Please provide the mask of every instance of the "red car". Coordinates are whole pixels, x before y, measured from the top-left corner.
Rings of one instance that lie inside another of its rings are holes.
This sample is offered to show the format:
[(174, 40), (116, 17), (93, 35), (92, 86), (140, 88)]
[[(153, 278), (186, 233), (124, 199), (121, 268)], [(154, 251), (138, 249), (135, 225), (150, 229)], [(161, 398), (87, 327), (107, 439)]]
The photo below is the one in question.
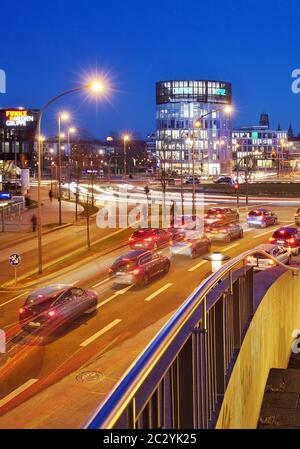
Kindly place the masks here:
[(269, 239), (270, 243), (278, 245), (280, 247), (288, 247), (291, 254), (298, 255), (300, 248), (300, 233), (298, 228), (286, 227), (282, 227), (277, 229)]
[(143, 228), (134, 232), (131, 236), (128, 241), (130, 248), (134, 249), (138, 249), (142, 248), (143, 249), (154, 250), (160, 247), (168, 246), (170, 244), (172, 235), (168, 230), (157, 228)]

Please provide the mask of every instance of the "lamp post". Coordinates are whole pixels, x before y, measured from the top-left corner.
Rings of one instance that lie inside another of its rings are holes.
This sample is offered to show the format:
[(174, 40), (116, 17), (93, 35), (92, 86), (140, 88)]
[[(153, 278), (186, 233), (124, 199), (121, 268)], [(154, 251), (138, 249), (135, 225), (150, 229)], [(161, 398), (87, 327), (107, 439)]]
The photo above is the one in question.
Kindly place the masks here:
[(123, 149), (124, 165), (124, 173), (123, 177), (126, 178), (126, 173), (127, 169), (126, 164), (127, 166), (126, 162), (126, 158), (127, 156), (126, 153), (126, 142), (129, 141), (129, 136), (128, 134), (124, 134), (123, 139)]
[[(70, 145), (70, 134), (76, 132), (76, 128), (72, 127), (69, 127), (67, 131), (67, 140), (69, 152), (70, 159), (72, 155), (72, 153)], [(71, 181), (71, 165), (69, 162), (68, 167), (68, 197), (69, 201), (71, 197), (70, 185)]]
[(49, 106), (55, 102), (62, 97), (67, 95), (73, 93), (86, 90), (90, 90), (96, 92), (102, 92), (104, 87), (102, 83), (98, 82), (93, 83), (89, 83), (79, 87), (72, 89), (66, 91), (54, 97), (47, 102), (40, 110), (38, 116), (37, 128), (38, 136), (37, 140), (38, 142), (38, 222), (37, 231), (38, 243), (38, 272), (42, 274), (42, 216), (41, 209), (42, 205), (41, 198), (41, 159), (42, 153), (40, 137), (41, 137), (41, 123), (43, 114)]
[(69, 114), (65, 113), (59, 113), (58, 116), (58, 192), (59, 212), (59, 225), (63, 224), (62, 223), (62, 216), (61, 201), (62, 197), (61, 180), (61, 136), (62, 138), (61, 131), (61, 121), (67, 121), (69, 118)]

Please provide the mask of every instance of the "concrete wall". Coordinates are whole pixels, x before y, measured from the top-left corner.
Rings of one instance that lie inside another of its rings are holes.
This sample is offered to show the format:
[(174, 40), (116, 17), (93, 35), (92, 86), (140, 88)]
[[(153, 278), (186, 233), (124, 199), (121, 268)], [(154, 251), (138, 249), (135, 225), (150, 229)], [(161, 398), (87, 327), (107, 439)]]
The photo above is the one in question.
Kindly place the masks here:
[(292, 334), (293, 329), (300, 329), (300, 276), (292, 276), (292, 272), (284, 272), (270, 288), (261, 302), (253, 318), (245, 337), (227, 388), (217, 423), (216, 428), (256, 428), (265, 387), (270, 368), (286, 368), (291, 354)]

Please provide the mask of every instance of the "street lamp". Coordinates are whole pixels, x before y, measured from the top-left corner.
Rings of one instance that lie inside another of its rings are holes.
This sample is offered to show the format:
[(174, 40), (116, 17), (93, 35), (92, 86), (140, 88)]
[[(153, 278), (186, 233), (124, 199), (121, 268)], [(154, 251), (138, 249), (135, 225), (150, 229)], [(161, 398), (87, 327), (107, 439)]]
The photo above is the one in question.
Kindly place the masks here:
[(42, 151), (40, 138), (41, 136), (41, 123), (43, 114), (49, 106), (62, 97), (67, 95), (73, 93), (81, 91), (88, 91), (96, 93), (101, 93), (105, 88), (104, 84), (99, 81), (95, 81), (83, 85), (79, 87), (68, 90), (54, 97), (47, 102), (40, 110), (38, 116), (37, 128), (38, 136), (38, 200), (38, 226), (37, 230), (38, 242), (38, 272), (42, 274), (42, 217), (41, 210), (42, 206), (41, 199), (41, 155)]
[(129, 141), (130, 138), (128, 134), (124, 134), (123, 137), (123, 149), (124, 165), (124, 178), (126, 177), (126, 173), (127, 169), (126, 164), (126, 142)]
[[(70, 134), (76, 133), (76, 131), (77, 131), (75, 127), (69, 127), (67, 131), (67, 141), (68, 145), (69, 155), (70, 159), (72, 157), (72, 153), (70, 145)], [(71, 164), (68, 164), (68, 197), (69, 201), (71, 197), (70, 185), (71, 181)]]
[(62, 138), (61, 131), (61, 121), (65, 121), (69, 120), (70, 117), (68, 113), (64, 112), (58, 114), (58, 192), (59, 212), (59, 225), (63, 224), (62, 223), (62, 219), (61, 200), (62, 196), (61, 187), (61, 139)]

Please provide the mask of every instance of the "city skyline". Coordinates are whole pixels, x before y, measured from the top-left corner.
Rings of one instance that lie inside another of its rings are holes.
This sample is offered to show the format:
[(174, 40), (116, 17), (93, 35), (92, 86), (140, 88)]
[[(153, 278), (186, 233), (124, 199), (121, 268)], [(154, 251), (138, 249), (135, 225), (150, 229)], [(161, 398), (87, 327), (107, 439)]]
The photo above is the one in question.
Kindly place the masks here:
[[(21, 52), (16, 35), (16, 30), (26, 6), (17, 4), (4, 6), (5, 13), (16, 17), (15, 28), (3, 23), (3, 33), (7, 39), (0, 58), (0, 66), (7, 74), (7, 93), (0, 97), (2, 107), (23, 106), (27, 108), (39, 108), (48, 100), (48, 96), (80, 84), (85, 78), (97, 73), (106, 75), (112, 88), (108, 99), (87, 107), (85, 97), (74, 96), (62, 101), (47, 114), (44, 125), (47, 133), (53, 134), (55, 127), (55, 115), (60, 108), (70, 110), (74, 118), (74, 124), (88, 130), (97, 138), (104, 138), (113, 130), (138, 132), (143, 138), (155, 129), (155, 82), (167, 79), (223, 79), (232, 83), (234, 107), (233, 122), (235, 127), (257, 124), (260, 112), (266, 111), (270, 117), (271, 127), (276, 129), (279, 122), (282, 129), (287, 129), (291, 122), (296, 134), (300, 129), (297, 118), (300, 97), (292, 92), (292, 71), (298, 67), (297, 54), (299, 39), (297, 32), (297, 14), (290, 14), (297, 2), (291, 1), (287, 9), (283, 2), (246, 2), (236, 11), (233, 2), (227, 2), (226, 7), (219, 0), (212, 6), (195, 3), (193, 7), (196, 17), (205, 16), (206, 21), (195, 22), (187, 10), (182, 11), (166, 1), (161, 5), (155, 1), (141, 9), (134, 0), (128, 5), (117, 2), (116, 7), (119, 14), (115, 14), (111, 6), (90, 2), (90, 8), (83, 7), (78, 0), (71, 3), (67, 1), (62, 5), (54, 2), (46, 7), (35, 2), (34, 12), (28, 18), (28, 28), (36, 31), (26, 35), (25, 51)], [(251, 33), (242, 23), (247, 16), (251, 18)], [(174, 31), (174, 24), (178, 24), (178, 36)], [(75, 20), (78, 15), (84, 19), (79, 22)], [(12, 58), (11, 54), (17, 54), (18, 58)], [(56, 34), (50, 31), (59, 30)]]

